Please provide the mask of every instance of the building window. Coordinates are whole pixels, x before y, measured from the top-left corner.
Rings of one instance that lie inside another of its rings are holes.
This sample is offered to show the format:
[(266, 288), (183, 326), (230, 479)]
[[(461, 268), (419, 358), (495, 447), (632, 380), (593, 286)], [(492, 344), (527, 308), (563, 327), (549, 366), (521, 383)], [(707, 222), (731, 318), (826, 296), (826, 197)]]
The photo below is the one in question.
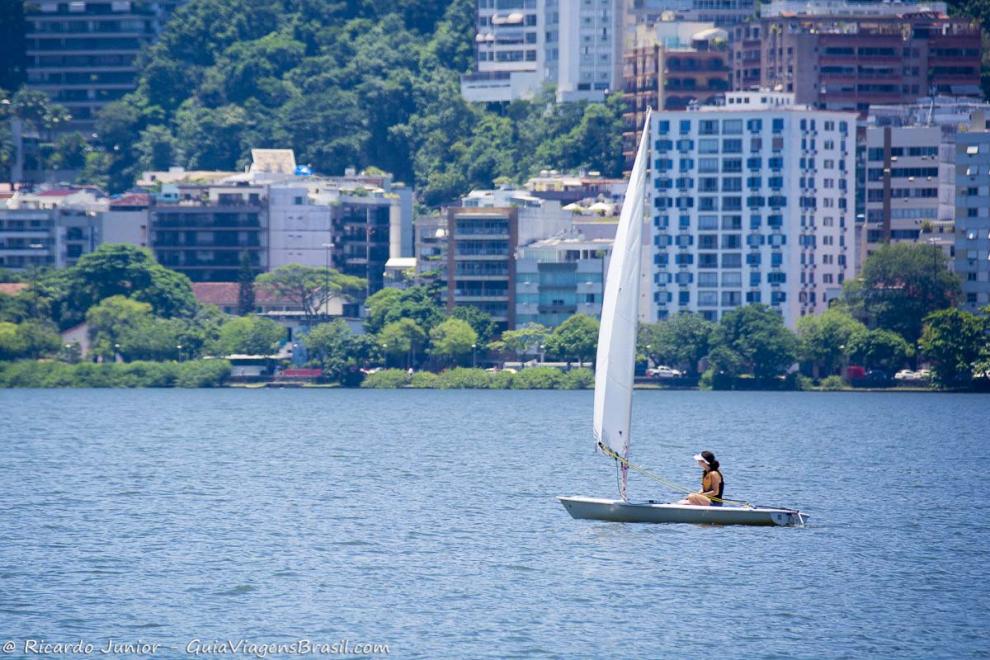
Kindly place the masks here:
[(722, 268), (742, 268), (742, 255), (739, 253), (728, 253), (722, 255)]

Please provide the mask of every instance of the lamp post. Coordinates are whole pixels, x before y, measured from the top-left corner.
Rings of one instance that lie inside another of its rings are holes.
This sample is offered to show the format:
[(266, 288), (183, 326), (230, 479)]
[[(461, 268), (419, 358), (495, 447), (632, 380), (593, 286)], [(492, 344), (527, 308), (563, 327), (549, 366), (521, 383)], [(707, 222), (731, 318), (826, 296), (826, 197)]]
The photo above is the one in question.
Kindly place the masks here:
[(175, 347), (177, 348), (178, 356), (178, 361), (181, 362), (182, 360), (182, 351), (183, 345), (179, 344)]
[(383, 358), (384, 366), (387, 370), (388, 366), (387, 362), (388, 356), (388, 346), (387, 342), (382, 344), (383, 354)]
[(938, 261), (937, 259), (939, 247), (937, 245), (937, 240), (935, 237), (931, 237), (927, 239), (932, 249), (932, 273), (931, 294), (933, 307), (936, 303), (936, 281), (938, 273)]
[(122, 361), (122, 357), (120, 354), (120, 344), (115, 342), (114, 347), (115, 351), (114, 360), (116, 362), (118, 361)]
[(477, 367), (476, 353), (477, 345), (478, 344), (474, 343), (472, 345), (472, 367), (475, 368)]
[(329, 301), (330, 264), (332, 243), (323, 243), (322, 246), (326, 252), (324, 288), (324, 293), (323, 297), (324, 301), (324, 315), (328, 317)]

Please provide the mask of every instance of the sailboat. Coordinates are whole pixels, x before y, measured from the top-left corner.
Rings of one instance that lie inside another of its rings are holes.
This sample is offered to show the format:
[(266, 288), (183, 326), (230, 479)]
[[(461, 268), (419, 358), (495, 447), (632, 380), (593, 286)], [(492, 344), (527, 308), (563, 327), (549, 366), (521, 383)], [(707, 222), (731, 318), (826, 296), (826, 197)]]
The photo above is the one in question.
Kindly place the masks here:
[(724, 502), (722, 506), (699, 506), (651, 501), (633, 502), (627, 498), (628, 471), (633, 465), (628, 461), (636, 348), (644, 209), (651, 115), (648, 111), (622, 208), (606, 279), (597, 350), (593, 429), (598, 451), (616, 460), (619, 471), (619, 500), (578, 496), (557, 497), (573, 518), (618, 522), (732, 524), (793, 526), (803, 524), (807, 515), (793, 509), (762, 507)]

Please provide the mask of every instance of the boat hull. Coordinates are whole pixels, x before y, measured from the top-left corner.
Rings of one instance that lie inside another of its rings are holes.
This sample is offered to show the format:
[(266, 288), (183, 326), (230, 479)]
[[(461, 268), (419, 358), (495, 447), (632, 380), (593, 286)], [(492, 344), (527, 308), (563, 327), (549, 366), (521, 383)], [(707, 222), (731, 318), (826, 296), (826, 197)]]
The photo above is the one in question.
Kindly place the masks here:
[(578, 519), (618, 522), (651, 523), (673, 523), (772, 526), (802, 526), (807, 515), (795, 510), (757, 507), (752, 508), (723, 506), (719, 507), (683, 505), (670, 503), (636, 503), (619, 500), (584, 497), (561, 497), (557, 498), (572, 517)]

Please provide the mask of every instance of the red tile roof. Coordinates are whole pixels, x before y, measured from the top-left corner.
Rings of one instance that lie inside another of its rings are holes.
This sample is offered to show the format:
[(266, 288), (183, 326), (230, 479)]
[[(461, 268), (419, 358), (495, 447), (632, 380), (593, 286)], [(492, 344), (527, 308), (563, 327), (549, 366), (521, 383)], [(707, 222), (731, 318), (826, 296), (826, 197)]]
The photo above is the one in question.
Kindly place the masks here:
[(24, 283), (0, 283), (0, 294), (5, 294), (10, 296), (14, 296), (22, 290), (28, 287), (28, 284)]
[[(221, 307), (237, 307), (239, 302), (239, 295), (240, 285), (235, 282), (193, 282), (192, 289), (196, 300), (201, 304), (211, 304)], [(277, 297), (266, 289), (255, 284), (255, 298), (257, 306), (278, 306), (295, 307), (294, 302)]]
[(150, 196), (146, 193), (128, 193), (116, 199), (111, 200), (110, 205), (111, 207), (146, 207), (150, 206)]
[(37, 196), (42, 197), (62, 197), (72, 195), (80, 191), (71, 189), (70, 189), (50, 189), (37, 193)]

